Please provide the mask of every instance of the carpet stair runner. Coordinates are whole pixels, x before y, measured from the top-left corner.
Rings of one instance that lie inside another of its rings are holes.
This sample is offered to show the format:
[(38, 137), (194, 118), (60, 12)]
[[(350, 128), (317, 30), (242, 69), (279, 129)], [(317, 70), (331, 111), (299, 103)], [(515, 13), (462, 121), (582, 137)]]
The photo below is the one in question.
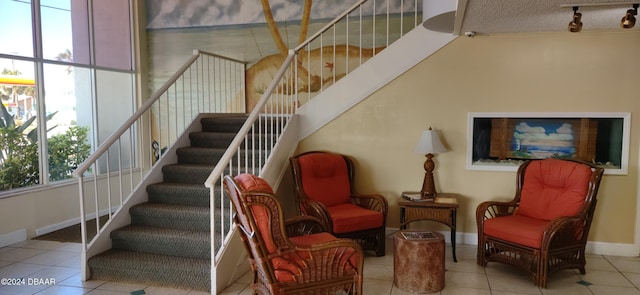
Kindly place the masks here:
[[(132, 207), (129, 212), (131, 216), (131, 224), (111, 232), (112, 249), (91, 258), (89, 264), (92, 280), (121, 281), (183, 288), (206, 291), (211, 290), (210, 281), (210, 191), (203, 184), (245, 121), (247, 116), (231, 115), (227, 117), (206, 118), (201, 121), (203, 131), (189, 134), (191, 146), (177, 149), (178, 163), (162, 166), (163, 182), (150, 185), (146, 188), (150, 201)], [(256, 136), (256, 141), (269, 140), (268, 136)]]

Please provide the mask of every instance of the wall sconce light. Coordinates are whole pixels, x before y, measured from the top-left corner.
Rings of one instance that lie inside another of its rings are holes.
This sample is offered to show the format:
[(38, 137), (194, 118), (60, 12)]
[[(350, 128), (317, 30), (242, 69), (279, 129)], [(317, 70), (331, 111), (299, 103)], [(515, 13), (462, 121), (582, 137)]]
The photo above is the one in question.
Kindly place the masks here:
[(441, 141), (438, 132), (429, 128), (428, 130), (424, 130), (420, 139), (415, 149), (415, 153), (425, 154), (426, 159), (424, 164), (425, 174), (421, 194), (421, 198), (426, 199), (435, 197), (437, 193), (436, 193), (433, 175), (433, 171), (435, 167), (435, 164), (432, 159), (434, 153), (443, 153), (448, 151)]
[(636, 20), (635, 15), (637, 15), (638, 11), (639, 4), (633, 4), (633, 9), (629, 9), (621, 20), (620, 24), (622, 28), (633, 28), (635, 24)]
[(581, 18), (582, 14), (578, 12), (577, 12), (579, 8), (578, 6), (574, 6), (573, 9), (573, 16), (572, 20), (568, 25), (568, 30), (571, 32), (580, 32), (582, 28), (583, 24), (582, 25)]

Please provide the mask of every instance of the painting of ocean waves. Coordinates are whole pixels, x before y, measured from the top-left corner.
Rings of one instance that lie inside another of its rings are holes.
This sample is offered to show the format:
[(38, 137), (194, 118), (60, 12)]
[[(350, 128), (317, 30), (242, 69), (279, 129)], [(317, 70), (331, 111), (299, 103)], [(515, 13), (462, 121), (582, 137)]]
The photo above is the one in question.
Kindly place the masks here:
[(536, 159), (540, 159), (552, 157), (561, 158), (571, 158), (575, 156), (576, 150), (574, 143), (574, 129), (571, 124), (560, 120), (547, 120), (543, 121), (533, 120), (522, 120), (517, 122), (513, 133), (512, 146), (512, 155), (517, 158)]

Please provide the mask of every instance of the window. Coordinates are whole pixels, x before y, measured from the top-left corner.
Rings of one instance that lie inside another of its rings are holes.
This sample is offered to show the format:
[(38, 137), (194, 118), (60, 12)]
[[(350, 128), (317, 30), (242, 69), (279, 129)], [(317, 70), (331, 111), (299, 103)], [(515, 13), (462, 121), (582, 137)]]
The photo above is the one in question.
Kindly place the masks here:
[(6, 42), (0, 42), (0, 95), (2, 102), (0, 117), (0, 197), (14, 189), (45, 185), (71, 178), (73, 170), (86, 159), (94, 147), (112, 132), (133, 113), (135, 101), (134, 97), (135, 89), (131, 42), (132, 30), (130, 0), (0, 0), (0, 25), (4, 28), (3, 37)]

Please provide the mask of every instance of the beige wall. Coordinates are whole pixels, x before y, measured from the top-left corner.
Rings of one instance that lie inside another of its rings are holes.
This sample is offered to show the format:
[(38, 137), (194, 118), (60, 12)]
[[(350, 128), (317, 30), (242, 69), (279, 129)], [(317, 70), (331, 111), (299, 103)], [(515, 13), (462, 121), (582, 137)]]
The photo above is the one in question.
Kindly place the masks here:
[(439, 191), (460, 193), (462, 197), (458, 218), (459, 232), (476, 233), (475, 209), (479, 202), (491, 199), (509, 199), (513, 197), (515, 185), (515, 172), (466, 171), (467, 127), (467, 112), (632, 112), (630, 159), (628, 175), (606, 175), (601, 186), (595, 218), (589, 240), (611, 243), (634, 244), (638, 190), (638, 136), (640, 121), (636, 117), (640, 108), (640, 91), (637, 87), (640, 81), (640, 31), (598, 32), (480, 36), (474, 38), (460, 37), (430, 57), (300, 143), (299, 151), (328, 150), (349, 154), (357, 159), (356, 187), (363, 193), (379, 192), (387, 198), (391, 207), (387, 225), (394, 228), (399, 225), (398, 203), (400, 191), (419, 190), (422, 184), (424, 155), (414, 154), (413, 150), (422, 130), (429, 127), (440, 130), (451, 151), (436, 156), (436, 186)]

